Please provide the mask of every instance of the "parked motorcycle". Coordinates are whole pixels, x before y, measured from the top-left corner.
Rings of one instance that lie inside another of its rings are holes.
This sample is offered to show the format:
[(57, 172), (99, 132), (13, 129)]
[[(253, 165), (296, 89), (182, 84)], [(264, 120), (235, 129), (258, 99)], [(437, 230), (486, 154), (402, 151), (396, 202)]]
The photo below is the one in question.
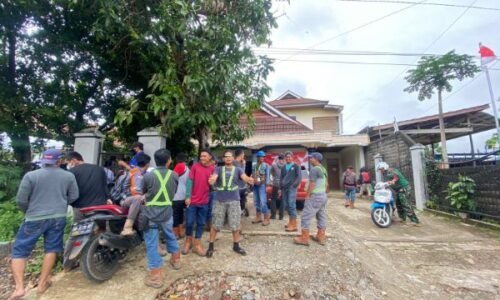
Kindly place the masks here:
[(392, 223), (392, 219), (394, 203), (392, 192), (389, 188), (389, 184), (387, 183), (380, 182), (375, 185), (374, 201), (371, 205), (371, 216), (372, 220), (377, 226), (381, 228), (385, 228), (389, 227)]
[(64, 255), (63, 268), (70, 269), (79, 263), (82, 271), (87, 278), (92, 281), (101, 282), (108, 280), (115, 274), (119, 267), (119, 261), (124, 258), (129, 250), (134, 248), (142, 243), (142, 237), (138, 231), (133, 235), (129, 236), (121, 236), (120, 233), (127, 217), (128, 209), (115, 205), (102, 205), (84, 208), (80, 210), (84, 215), (85, 218), (79, 222), (73, 224), (70, 235)]

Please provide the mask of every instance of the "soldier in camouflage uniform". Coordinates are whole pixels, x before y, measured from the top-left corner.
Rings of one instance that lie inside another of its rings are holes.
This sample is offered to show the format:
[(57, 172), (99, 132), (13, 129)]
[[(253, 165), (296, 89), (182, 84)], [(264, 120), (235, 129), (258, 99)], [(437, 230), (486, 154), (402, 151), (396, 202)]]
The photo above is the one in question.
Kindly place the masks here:
[(414, 225), (419, 225), (419, 220), (416, 215), (410, 203), (410, 198), (411, 188), (409, 182), (398, 169), (394, 168), (390, 168), (388, 164), (384, 162), (380, 162), (377, 166), (377, 170), (381, 171), (385, 181), (387, 181), (390, 185), (391, 189), (393, 189), (395, 193), (395, 202), (399, 217), (404, 221), (408, 218)]

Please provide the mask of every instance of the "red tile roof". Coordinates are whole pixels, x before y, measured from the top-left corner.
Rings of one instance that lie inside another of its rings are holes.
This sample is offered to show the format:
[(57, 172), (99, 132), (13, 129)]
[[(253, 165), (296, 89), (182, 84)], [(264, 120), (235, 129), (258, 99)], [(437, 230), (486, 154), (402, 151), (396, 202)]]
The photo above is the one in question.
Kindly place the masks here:
[[(311, 130), (304, 125), (299, 122), (293, 122), (284, 118), (280, 116), (275, 116), (271, 115), (263, 110), (259, 110), (253, 113), (255, 121), (255, 127), (254, 134), (258, 135), (271, 134), (288, 133), (292, 132), (299, 133), (311, 132)], [(242, 118), (240, 123), (242, 127), (246, 127), (248, 123), (247, 124), (247, 120)]]

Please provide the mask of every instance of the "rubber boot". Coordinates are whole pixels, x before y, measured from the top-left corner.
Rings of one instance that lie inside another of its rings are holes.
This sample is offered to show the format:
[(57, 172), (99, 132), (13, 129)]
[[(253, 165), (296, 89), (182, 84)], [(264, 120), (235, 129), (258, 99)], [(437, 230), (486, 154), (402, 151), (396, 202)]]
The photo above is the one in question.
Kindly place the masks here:
[(175, 253), (172, 253), (170, 260), (170, 265), (171, 265), (173, 269), (178, 270), (181, 268), (180, 263), (180, 257), (181, 259), (180, 251), (179, 251)]
[(259, 212), (256, 213), (256, 217), (253, 221), (252, 219), (252, 224), (257, 224), (262, 222), (262, 214)]
[(193, 237), (191, 236), (186, 236), (185, 243), (184, 241), (184, 246), (182, 252), (183, 255), (187, 255), (191, 250), (192, 249)]
[(318, 229), (316, 236), (312, 236), (311, 239), (317, 242), (321, 245), (325, 245), (326, 243), (326, 236), (325, 229)]
[(289, 218), (288, 223), (284, 225), (284, 227), (285, 229), (289, 227), (290, 226), (291, 218)]
[(266, 226), (270, 225), (270, 215), (271, 217), (270, 213), (266, 213), (268, 214), (264, 214), (264, 220), (262, 224), (262, 226)]
[(355, 208), (354, 203), (353, 201), (349, 201), (349, 205), (351, 209), (354, 209)]
[(178, 230), (179, 234), (179, 238), (181, 239), (185, 237), (185, 229), (184, 225), (180, 224), (178, 228), (179, 228)]
[(120, 234), (120, 235), (125, 236), (133, 235), (136, 232), (133, 230), (134, 220), (130, 219), (126, 219), (123, 229)]
[(206, 256), (206, 250), (203, 248), (201, 240), (198, 239), (194, 239), (193, 248), (193, 252), (200, 256)]
[(150, 270), (146, 277), (145, 282), (144, 282), (146, 286), (154, 288), (161, 288), (163, 285), (164, 276), (163, 275), (163, 270), (160, 268), (156, 268), (158, 269), (154, 269)]
[(177, 240), (180, 239), (179, 231), (179, 227), (177, 225), (175, 228), (174, 226), (172, 230)]
[(290, 218), (290, 222), (289, 226), (285, 229), (287, 232), (294, 232), (298, 230), (297, 226), (297, 222), (296, 218)]
[(301, 235), (294, 238), (294, 243), (297, 244), (307, 246), (309, 246), (309, 230), (305, 229), (302, 229)]

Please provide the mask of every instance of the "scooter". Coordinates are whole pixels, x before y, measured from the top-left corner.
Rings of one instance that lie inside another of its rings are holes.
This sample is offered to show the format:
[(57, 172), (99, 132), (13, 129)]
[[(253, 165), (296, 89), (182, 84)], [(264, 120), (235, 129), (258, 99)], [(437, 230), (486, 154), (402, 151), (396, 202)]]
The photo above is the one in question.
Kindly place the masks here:
[(377, 226), (381, 228), (385, 228), (389, 227), (392, 223), (392, 217), (394, 210), (394, 201), (392, 191), (388, 189), (389, 185), (388, 183), (378, 182), (375, 186), (374, 201), (371, 205), (371, 216), (372, 220)]
[(79, 263), (81, 270), (90, 281), (101, 282), (108, 280), (115, 274), (119, 267), (119, 261), (124, 258), (129, 250), (141, 244), (143, 239), (140, 232), (136, 230), (134, 234), (130, 236), (121, 236), (120, 233), (127, 217), (128, 209), (117, 205), (100, 205), (80, 209), (85, 219), (73, 224), (64, 254), (63, 268), (67, 269), (71, 269)]

